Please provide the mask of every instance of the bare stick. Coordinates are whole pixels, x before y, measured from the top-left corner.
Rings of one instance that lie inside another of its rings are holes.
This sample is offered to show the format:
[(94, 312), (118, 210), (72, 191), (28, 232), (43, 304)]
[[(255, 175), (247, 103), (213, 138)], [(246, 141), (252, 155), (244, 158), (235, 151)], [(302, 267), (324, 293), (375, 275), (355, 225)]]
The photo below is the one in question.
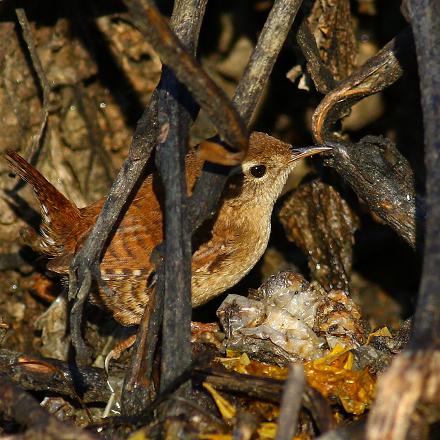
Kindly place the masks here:
[[(196, 106), (188, 91), (182, 87), (172, 72), (165, 69), (161, 85), (158, 120), (160, 127), (159, 132), (167, 135), (161, 137), (157, 148), (156, 163), (165, 188), (165, 251), (164, 304), (162, 334), (161, 380), (160, 389), (164, 390), (172, 383), (191, 365), (191, 233), (187, 216), (187, 196), (185, 162), (189, 137), (189, 129), (192, 122), (191, 112)], [(186, 21), (173, 19), (171, 24), (180, 40), (195, 54), (198, 43), (193, 43), (192, 14), (187, 15), (192, 9), (200, 12), (200, 26), (206, 4), (206, 0), (189, 2), (180, 0), (175, 2), (173, 17), (187, 17)]]
[(422, 345), (429, 346), (435, 342), (438, 346), (440, 339), (440, 280), (439, 275), (440, 257), (440, 128), (438, 121), (440, 110), (440, 3), (425, 0), (418, 2), (409, 1), (412, 16), (411, 21), (416, 44), (420, 82), (421, 97), (425, 130), (425, 160), (427, 176), (426, 188), (427, 192), (427, 216), (422, 280), (413, 327), (413, 336), (411, 344), (412, 348), (418, 348)]
[(162, 322), (163, 310), (163, 293), (161, 297), (155, 293), (160, 290), (163, 292), (163, 265), (160, 266), (157, 275), (157, 279), (156, 284), (151, 291), (148, 305), (145, 309), (139, 326), (129, 366), (126, 372), (122, 389), (121, 400), (122, 411), (124, 415), (129, 415), (137, 413), (139, 409), (148, 405), (153, 400), (153, 393), (151, 379), (155, 351), (159, 333)]
[(107, 378), (104, 370), (93, 367), (80, 367), (76, 369), (73, 365), (67, 363), (59, 360), (26, 354), (24, 353), (1, 349), (0, 352), (0, 373), (7, 376), (15, 383), (25, 390), (36, 391), (48, 391), (69, 397), (75, 400), (80, 395), (83, 403), (98, 402), (106, 402), (110, 396), (110, 392), (107, 383)]
[(385, 438), (392, 440), (403, 440), (408, 438), (407, 434), (411, 427), (413, 428), (418, 418), (425, 425), (424, 430), (428, 430), (428, 424), (439, 420), (440, 396), (440, 350), (435, 348), (430, 349), (421, 347), (412, 351), (409, 347), (396, 357), (387, 371), (379, 378), (375, 400), (368, 418), (366, 440), (381, 440)]
[(244, 122), (249, 125), (258, 102), (263, 93), (264, 87), (269, 77), (275, 62), (283, 45), (301, 4), (302, 0), (287, 1), (283, 0), (277, 0), (274, 3), (259, 37), (258, 41), (234, 94), (233, 101)]
[(316, 88), (319, 92), (325, 94), (327, 93), (336, 86), (336, 82), (333, 77), (330, 71), (322, 60), (314, 37), (310, 30), (306, 16), (303, 16), (296, 37), (297, 42), (302, 51), (307, 63), (307, 69), (310, 74)]
[[(256, 106), (263, 93), (264, 89), (279, 53), (281, 50), (289, 32), (297, 12), (302, 2), (287, 0), (276, 0), (259, 36), (257, 43), (235, 92), (233, 99), (233, 103), (246, 124), (249, 125)], [(197, 181), (189, 205), (189, 218), (194, 232), (207, 218), (215, 213), (217, 204), (228, 176), (229, 169), (220, 169), (207, 162), (201, 175)]]
[[(93, 278), (101, 283), (99, 266), (101, 258), (109, 236), (116, 224), (122, 218), (121, 214), (127, 207), (127, 200), (129, 195), (141, 176), (157, 138), (157, 110), (158, 92), (152, 95), (151, 102), (140, 119), (133, 137), (128, 157), (117, 175), (103, 208), (84, 244), (76, 254), (71, 263), (69, 274), (70, 281), (69, 290), (69, 299), (74, 301), (88, 272), (92, 274)], [(168, 39), (176, 40), (162, 18), (155, 22), (158, 18), (155, 7), (151, 6), (149, 17), (153, 19), (148, 27), (148, 33), (157, 32), (156, 38), (163, 41), (156, 49), (161, 57), (165, 56), (172, 70), (181, 72), (185, 68), (190, 69), (183, 79), (185, 83), (191, 90), (199, 85), (197, 77), (206, 75), (196, 61), (191, 59), (178, 41), (178, 49), (174, 53), (167, 44)], [(229, 129), (233, 134), (224, 137), (238, 141), (234, 146), (239, 150), (237, 158), (243, 154), (242, 150), (247, 142), (247, 135), (235, 111), (229, 101), (223, 99), (223, 94), (215, 87), (209, 89), (213, 98), (213, 102), (220, 103), (218, 107), (213, 106), (215, 121), (225, 121), (225, 114), (229, 115), (234, 121), (227, 118), (229, 126), (220, 130), (229, 133)], [(76, 309), (76, 316), (72, 315), (71, 326), (78, 329), (74, 332), (78, 337), (72, 339), (78, 358), (79, 362), (87, 362), (89, 356), (80, 354), (86, 352), (84, 342), (79, 339), (81, 334), (82, 306)], [(127, 5), (133, 7), (136, 12), (140, 9), (139, 3), (133, 0), (127, 0)], [(187, 20), (188, 14), (183, 17), (189, 23), (196, 19)], [(199, 11), (195, 10), (193, 15), (197, 17)], [(160, 50), (166, 51), (163, 55)]]
[(296, 364), (298, 365), (291, 365), (289, 369), (289, 375), (284, 387), (280, 409), (280, 415), (278, 419), (277, 430), (275, 440), (290, 440), (295, 435), (297, 427), (299, 412), (301, 408), (302, 395), (305, 385), (305, 379), (302, 365)]
[(165, 190), (165, 266), (165, 283), (164, 310), (162, 334), (161, 381), (160, 387), (162, 391), (191, 364), (191, 360), (191, 271), (191, 235), (187, 220), (187, 193), (185, 173), (185, 157), (187, 150), (189, 131), (191, 119), (182, 110), (184, 103), (183, 95), (177, 81), (174, 76), (164, 74), (163, 91), (159, 100), (159, 124), (162, 132), (166, 132), (166, 136), (157, 147), (156, 162)]
[[(124, 0), (127, 6), (136, 26), (159, 54), (163, 63), (171, 67), (178, 80), (185, 84), (195, 99), (214, 124), (223, 139), (233, 151), (237, 153), (237, 159), (236, 163), (240, 163), (247, 149), (248, 137), (246, 129), (234, 107), (230, 105), (229, 101), (224, 93), (203, 70), (191, 54), (185, 50), (184, 46), (177, 36), (172, 31), (151, 0), (144, 0), (142, 6), (139, 2), (132, 0)], [(218, 112), (219, 107), (224, 112)], [(192, 17), (186, 16), (187, 21)]]
[(15, 385), (6, 377), (0, 375), (0, 411), (17, 421), (18, 423), (27, 427), (26, 438), (30, 438), (59, 439), (59, 440), (75, 438), (79, 440), (97, 440), (99, 437), (78, 428), (71, 423), (61, 421), (41, 407), (38, 401)]
[[(367, 440), (377, 440), (385, 438), (392, 440), (402, 440), (406, 438), (418, 406), (422, 405), (430, 409), (438, 421), (440, 405), (440, 282), (439, 274), (440, 258), (440, 129), (438, 122), (440, 111), (440, 3), (427, 0), (408, 0), (406, 4), (413, 30), (416, 47), (425, 133), (425, 162), (426, 166), (427, 214), (422, 277), (416, 311), (413, 322), (413, 333), (407, 349), (394, 360), (389, 369), (380, 379), (376, 399), (368, 420), (367, 431)], [(430, 420), (429, 415), (424, 420)]]
[(412, 43), (411, 45), (412, 37), (409, 27), (388, 43), (374, 56), (369, 59), (362, 67), (340, 83), (326, 95), (314, 112), (312, 123), (313, 134), (317, 142), (322, 143), (331, 137), (331, 125), (345, 114), (346, 110), (352, 106), (356, 102), (368, 96), (381, 91), (392, 84), (400, 78), (404, 71), (401, 62), (411, 54)]
[(415, 249), (422, 243), (419, 235), (425, 219), (425, 204), (423, 199), (417, 195), (414, 186), (414, 176), (410, 165), (406, 159), (399, 151), (394, 143), (382, 137), (367, 136), (356, 143), (327, 141), (326, 145), (333, 147), (332, 157), (325, 160), (324, 164), (335, 169), (369, 207), (376, 214), (402, 238)]
[[(392, 143), (385, 139), (368, 137), (355, 144), (342, 141), (333, 131), (333, 124), (346, 115), (351, 107), (357, 102), (366, 97), (383, 90), (399, 79), (403, 74), (412, 55), (412, 36), (410, 28), (405, 29), (380, 50), (376, 55), (372, 57), (360, 68), (346, 79), (336, 84), (330, 72), (321, 59), (314, 38), (309, 29), (305, 18), (298, 29), (297, 40), (307, 61), (307, 66), (318, 91), (327, 93), (313, 114), (312, 129), (315, 140), (319, 143), (325, 143), (334, 148), (330, 159), (326, 160), (326, 165), (333, 167), (352, 187), (359, 197), (365, 201), (373, 212), (377, 214), (414, 248), (419, 244), (417, 242), (419, 227), (423, 225), (425, 214), (424, 200), (415, 194), (412, 171), (406, 160)], [(397, 166), (392, 165), (387, 162), (388, 157), (393, 157)]]
[(27, 160), (31, 163), (35, 154), (41, 147), (44, 139), (44, 135), (48, 120), (51, 88), (46, 76), (39, 57), (35, 47), (33, 35), (28, 21), (24, 9), (20, 8), (15, 11), (23, 33), (23, 37), (27, 45), (34, 69), (37, 74), (42, 92), (43, 101), (42, 104), (42, 120), (39, 131), (35, 140), (26, 154)]
[[(191, 361), (190, 329), (191, 313), (191, 294), (190, 290), (191, 270), (191, 244), (185, 209), (186, 205), (186, 187), (184, 161), (187, 147), (189, 128), (197, 109), (189, 94), (177, 80), (172, 72), (165, 66), (157, 93), (158, 119), (160, 138), (156, 158), (157, 166), (165, 188), (165, 262), (160, 261), (156, 271), (157, 276), (153, 300), (147, 305), (142, 321), (131, 365), (126, 377), (123, 399), (125, 413), (129, 414), (139, 410), (141, 405), (146, 406), (151, 398), (149, 378), (150, 378), (159, 328), (163, 318), (163, 338), (167, 343), (163, 344), (161, 390), (169, 384), (187, 368)], [(172, 25), (176, 30), (181, 42), (195, 53), (198, 36), (207, 0), (180, 0), (175, 3), (172, 19)]]
[(407, 161), (392, 142), (379, 137), (366, 137), (356, 144), (343, 141), (334, 134), (333, 125), (336, 121), (345, 116), (352, 105), (362, 99), (385, 89), (402, 76), (412, 55), (412, 34), (408, 27), (388, 43), (359, 69), (340, 83), (325, 96), (315, 111), (312, 120), (313, 135), (318, 143), (325, 143), (333, 147), (332, 158), (326, 161), (326, 165), (333, 167), (352, 187), (359, 197), (365, 201), (373, 212), (377, 214), (415, 249), (417, 245), (419, 226), (423, 225), (425, 213), (424, 200), (415, 194), (413, 173)]

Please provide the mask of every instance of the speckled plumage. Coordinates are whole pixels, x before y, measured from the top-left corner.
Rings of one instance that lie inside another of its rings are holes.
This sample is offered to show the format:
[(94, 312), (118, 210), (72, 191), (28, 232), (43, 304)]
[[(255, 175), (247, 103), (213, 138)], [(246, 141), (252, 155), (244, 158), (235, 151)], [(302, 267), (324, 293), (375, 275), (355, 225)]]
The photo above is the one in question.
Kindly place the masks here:
[[(291, 146), (263, 133), (253, 133), (250, 138), (249, 151), (242, 165), (234, 169), (223, 194), (219, 211), (215, 219), (204, 225), (198, 233), (192, 261), (192, 306), (199, 306), (233, 286), (251, 270), (266, 249), (270, 233), (270, 219), (273, 207), (297, 158), (313, 154), (319, 151), (305, 153), (295, 152)], [(161, 197), (156, 175), (151, 175), (142, 184), (104, 253), (101, 268), (102, 279), (107, 283), (113, 294), (103, 291), (93, 292), (92, 301), (108, 309), (117, 320), (125, 326), (139, 323), (148, 300), (149, 284), (154, 268), (150, 261), (151, 251), (163, 240), (162, 217), (159, 201)], [(8, 151), (7, 158), (15, 172), (32, 186), (41, 204), (43, 220), (37, 248), (49, 257), (48, 269), (66, 277), (72, 257), (87, 235), (102, 207), (104, 198), (84, 208), (79, 209), (50, 184), (42, 175), (16, 153)], [(203, 165), (195, 152), (190, 152), (186, 160), (188, 189), (192, 187)], [(260, 177), (253, 176), (250, 169), (257, 165), (265, 165), (265, 174)]]

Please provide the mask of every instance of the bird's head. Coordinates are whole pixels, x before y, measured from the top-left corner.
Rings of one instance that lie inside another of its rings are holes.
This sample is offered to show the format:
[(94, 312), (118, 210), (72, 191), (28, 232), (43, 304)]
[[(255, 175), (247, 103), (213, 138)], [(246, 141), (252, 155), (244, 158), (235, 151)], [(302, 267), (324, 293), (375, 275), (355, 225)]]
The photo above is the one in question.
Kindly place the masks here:
[(243, 162), (232, 170), (227, 187), (226, 198), (233, 199), (239, 197), (241, 202), (248, 200), (263, 205), (273, 205), (279, 196), (286, 181), (289, 175), (300, 159), (332, 149), (328, 147), (315, 147), (295, 148), (290, 145), (268, 135), (260, 132), (253, 132), (250, 138), (248, 152)]

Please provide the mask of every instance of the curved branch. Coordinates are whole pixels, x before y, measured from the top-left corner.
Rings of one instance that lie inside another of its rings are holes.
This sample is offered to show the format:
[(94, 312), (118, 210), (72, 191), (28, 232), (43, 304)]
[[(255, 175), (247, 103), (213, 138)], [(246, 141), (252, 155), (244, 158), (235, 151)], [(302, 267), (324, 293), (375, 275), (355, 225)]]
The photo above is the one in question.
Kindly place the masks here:
[(362, 99), (383, 90), (392, 84), (403, 75), (404, 70), (402, 64), (407, 56), (413, 53), (412, 48), (412, 36), (410, 28), (407, 28), (385, 45), (376, 55), (372, 57), (357, 71), (341, 82), (326, 95), (314, 112), (312, 120), (312, 129), (315, 140), (320, 144), (335, 137), (331, 135), (331, 126), (339, 119), (344, 116), (351, 106)]

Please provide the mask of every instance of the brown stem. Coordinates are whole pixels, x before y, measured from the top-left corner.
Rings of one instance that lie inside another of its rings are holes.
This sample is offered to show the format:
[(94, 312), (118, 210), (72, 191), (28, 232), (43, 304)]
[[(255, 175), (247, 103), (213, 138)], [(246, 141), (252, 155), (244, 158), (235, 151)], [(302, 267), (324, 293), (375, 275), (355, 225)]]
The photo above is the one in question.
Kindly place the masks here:
[(49, 112), (50, 98), (51, 89), (36, 49), (31, 29), (24, 9), (20, 8), (15, 11), (23, 33), (23, 37), (27, 45), (33, 68), (37, 74), (42, 92), (43, 99), (42, 106), (42, 119), (39, 131), (36, 138), (31, 146), (30, 146), (26, 155), (28, 161), (32, 162), (35, 155), (40, 149), (43, 143), (44, 135), (46, 130)]
[(312, 120), (312, 129), (315, 140), (320, 144), (332, 138), (331, 130), (332, 124), (345, 115), (348, 109), (357, 102), (366, 97), (379, 92), (391, 85), (401, 77), (404, 71), (402, 64), (407, 57), (412, 54), (412, 34), (408, 27), (388, 43), (374, 56), (369, 59), (360, 69), (341, 82), (325, 96), (315, 111)]
[(66, 440), (74, 437), (79, 440), (97, 440), (99, 437), (88, 432), (82, 430), (70, 423), (61, 421), (41, 407), (38, 401), (15, 385), (6, 377), (0, 375), (0, 412), (6, 414), (11, 417), (20, 424), (26, 426), (27, 430), (26, 434), (27, 438), (37, 438)]

